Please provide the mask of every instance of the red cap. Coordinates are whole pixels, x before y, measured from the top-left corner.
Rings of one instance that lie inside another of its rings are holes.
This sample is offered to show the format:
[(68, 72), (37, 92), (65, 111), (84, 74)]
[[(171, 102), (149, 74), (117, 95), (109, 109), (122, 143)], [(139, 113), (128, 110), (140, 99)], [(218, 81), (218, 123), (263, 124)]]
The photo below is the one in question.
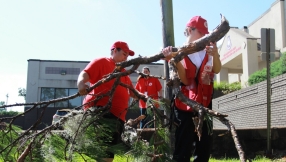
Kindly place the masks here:
[(200, 16), (195, 16), (189, 20), (186, 26), (189, 27), (193, 27), (197, 29), (203, 34), (207, 34), (209, 33), (208, 30), (208, 25), (206, 20)]
[(120, 41), (115, 42), (111, 47), (111, 51), (112, 50), (115, 48), (119, 48), (123, 50), (125, 52), (129, 53), (130, 56), (132, 56), (136, 53), (134, 51), (130, 50), (127, 43)]

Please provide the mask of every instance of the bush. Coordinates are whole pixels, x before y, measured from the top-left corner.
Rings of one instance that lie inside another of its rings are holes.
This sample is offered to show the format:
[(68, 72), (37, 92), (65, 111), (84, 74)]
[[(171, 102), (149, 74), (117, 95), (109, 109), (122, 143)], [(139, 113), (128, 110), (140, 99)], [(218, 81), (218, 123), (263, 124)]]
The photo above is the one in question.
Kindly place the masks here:
[(19, 114), (19, 112), (15, 111), (0, 111), (0, 116), (15, 116)]
[(241, 89), (241, 83), (239, 82), (235, 82), (230, 84), (226, 82), (223, 82), (217, 83), (215, 80), (214, 85), (214, 90), (220, 91), (224, 94), (227, 94)]
[[(270, 77), (272, 78), (286, 73), (286, 53), (283, 53), (280, 59), (272, 63), (271, 62), (270, 71)], [(248, 80), (249, 85), (252, 85), (266, 80), (267, 78), (267, 72), (266, 68), (263, 68), (262, 70), (255, 72), (251, 75), (250, 76)]]

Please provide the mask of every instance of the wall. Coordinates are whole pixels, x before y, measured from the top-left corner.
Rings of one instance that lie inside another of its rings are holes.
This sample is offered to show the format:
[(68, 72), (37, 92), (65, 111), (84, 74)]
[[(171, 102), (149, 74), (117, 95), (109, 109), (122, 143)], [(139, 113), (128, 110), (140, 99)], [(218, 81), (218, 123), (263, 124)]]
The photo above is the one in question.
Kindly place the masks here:
[[(264, 155), (267, 148), (267, 111), (266, 98), (267, 100), (266, 91), (266, 81), (265, 81), (246, 88), (217, 98), (212, 100), (213, 110), (229, 115), (227, 118), (234, 124), (241, 144), (247, 156), (251, 158), (260, 155)], [(286, 74), (271, 79), (271, 146), (274, 154), (281, 152), (286, 152), (286, 86)], [(224, 136), (218, 136), (218, 135), (227, 131), (225, 125), (221, 124), (218, 120), (214, 120), (214, 126), (213, 143), (212, 156), (217, 157), (234, 157), (238, 158), (238, 156), (232, 137), (230, 133)]]
[(284, 1), (276, 0), (272, 5), (267, 11), (258, 18), (251, 24), (248, 27), (249, 30), (249, 34), (255, 37), (260, 38), (261, 36), (260, 37), (261, 28), (271, 28), (275, 29), (275, 40), (276, 38), (275, 44), (278, 49), (281, 49), (285, 47), (285, 23), (283, 23), (285, 19), (285, 10)]
[[(218, 98), (216, 98), (212, 101), (213, 103), (213, 110), (217, 111), (221, 113), (229, 115), (228, 119), (235, 125), (236, 129), (267, 129), (267, 111), (266, 81), (259, 83), (254, 85)], [(286, 74), (271, 79), (271, 128), (286, 128), (286, 110), (285, 112), (286, 104)], [(226, 129), (226, 127), (218, 121), (214, 120), (214, 129)]]

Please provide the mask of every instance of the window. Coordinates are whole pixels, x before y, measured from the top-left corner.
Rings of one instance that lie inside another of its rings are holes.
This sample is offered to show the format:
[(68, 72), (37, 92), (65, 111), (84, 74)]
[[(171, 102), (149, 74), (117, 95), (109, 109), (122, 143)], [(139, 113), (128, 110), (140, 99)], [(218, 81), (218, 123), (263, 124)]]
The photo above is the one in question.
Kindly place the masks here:
[[(76, 107), (82, 105), (83, 97), (81, 96), (82, 97), (77, 97), (73, 99), (69, 100), (68, 101), (68, 106), (71, 107)], [(73, 95), (77, 93), (78, 91), (78, 89), (69, 89), (69, 95)]]
[[(40, 100), (42, 101), (46, 101), (54, 99), (55, 93), (55, 89), (53, 88), (42, 88), (41, 91), (41, 96)], [(51, 104), (47, 107), (54, 107), (54, 104)]]
[[(69, 90), (67, 89), (57, 89), (59, 88), (55, 89), (55, 98), (61, 98), (69, 96), (68, 93)], [(67, 101), (57, 102), (55, 103), (55, 107), (68, 107), (68, 101), (66, 100)]]
[[(41, 96), (40, 100), (43, 101), (48, 101), (54, 99), (56, 99), (66, 97), (76, 94), (79, 91), (75, 88), (41, 88)], [(82, 105), (83, 97), (81, 96), (70, 100), (59, 102), (53, 103), (55, 104), (51, 104), (47, 107), (65, 108), (73, 108)]]

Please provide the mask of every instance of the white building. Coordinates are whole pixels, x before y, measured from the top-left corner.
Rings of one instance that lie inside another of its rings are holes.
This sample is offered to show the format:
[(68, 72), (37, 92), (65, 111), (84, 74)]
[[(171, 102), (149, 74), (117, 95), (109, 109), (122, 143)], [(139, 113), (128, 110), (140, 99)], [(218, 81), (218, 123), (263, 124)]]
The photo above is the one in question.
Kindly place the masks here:
[(286, 5), (284, 0), (276, 0), (267, 11), (249, 25), (242, 28), (244, 29), (231, 28), (224, 38), (219, 50), (222, 66), (221, 72), (216, 76), (217, 82), (224, 81), (230, 82), (240, 81), (243, 87), (247, 86), (248, 79), (251, 74), (266, 67), (266, 62), (262, 61), (260, 57), (261, 51), (260, 52), (261, 43), (261, 28), (271, 28), (275, 29), (275, 41), (276, 53), (275, 51), (276, 60), (279, 59), (281, 53), (286, 52), (286, 35), (285, 37), (286, 17)]

